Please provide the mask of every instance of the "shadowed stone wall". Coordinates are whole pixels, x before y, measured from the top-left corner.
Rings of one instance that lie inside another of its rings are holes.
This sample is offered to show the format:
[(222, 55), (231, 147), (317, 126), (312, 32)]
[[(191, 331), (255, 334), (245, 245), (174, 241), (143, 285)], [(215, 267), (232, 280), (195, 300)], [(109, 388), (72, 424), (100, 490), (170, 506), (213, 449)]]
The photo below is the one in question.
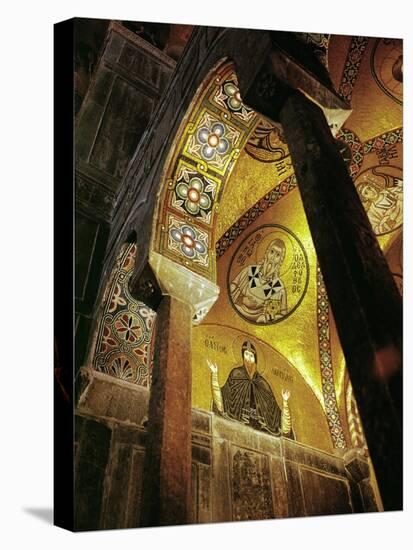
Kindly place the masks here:
[[(358, 457), (349, 464), (342, 457), (329, 454), (284, 438), (277, 438), (222, 418), (210, 412), (192, 409), (192, 523), (279, 518), (376, 511), (377, 507), (368, 477), (368, 465)], [(149, 390), (135, 386), (100, 373), (94, 373), (92, 381), (81, 396), (77, 415), (76, 464), (77, 530), (135, 527), (139, 526)], [(362, 474), (355, 473), (355, 465), (365, 467)]]

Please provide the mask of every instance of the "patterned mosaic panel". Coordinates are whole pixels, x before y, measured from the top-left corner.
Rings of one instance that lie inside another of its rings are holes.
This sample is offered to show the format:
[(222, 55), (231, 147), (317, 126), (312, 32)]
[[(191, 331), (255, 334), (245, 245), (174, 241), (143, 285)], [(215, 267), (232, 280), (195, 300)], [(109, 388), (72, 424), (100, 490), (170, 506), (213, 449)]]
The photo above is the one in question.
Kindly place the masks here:
[(96, 370), (141, 386), (149, 386), (153, 362), (153, 349), (156, 313), (141, 302), (136, 301), (130, 294), (128, 288), (128, 283), (133, 270), (136, 252), (136, 244), (128, 244), (123, 247), (119, 256), (105, 295), (102, 317), (98, 327), (97, 343), (93, 360), (93, 366)]
[(348, 165), (350, 174), (353, 179), (358, 175), (364, 159), (366, 155), (372, 152), (376, 153), (380, 164), (389, 164), (397, 155), (395, 145), (403, 142), (403, 128), (399, 128), (382, 134), (362, 143), (355, 133), (349, 129), (344, 127), (340, 129), (337, 135), (338, 140), (348, 146), (350, 153), (350, 157), (348, 160)]
[(345, 449), (347, 446), (339, 414), (337, 400), (335, 391), (330, 339), (329, 332), (329, 305), (326, 288), (319, 267), (317, 267), (317, 321), (319, 345), (319, 352), (323, 394), (326, 414), (332, 440), (334, 448)]
[(169, 217), (168, 232), (168, 249), (172, 251), (176, 251), (196, 263), (206, 266), (209, 264), (208, 251), (209, 243), (208, 238), (208, 234), (195, 227), (192, 227), (185, 222), (182, 222), (172, 216)]
[(163, 187), (155, 238), (153, 246), (154, 250), (215, 282), (216, 276), (215, 250), (213, 249), (214, 237), (214, 221), (224, 186), (230, 175), (235, 161), (258, 122), (258, 117), (256, 113), (244, 105), (239, 94), (238, 84), (233, 65), (227, 62), (220, 65), (211, 73), (190, 112), (187, 121), (177, 137), (178, 146), (166, 169), (166, 179), (167, 185)]
[(250, 125), (255, 121), (255, 112), (251, 109), (243, 104), (238, 86), (238, 82), (235, 73), (231, 73), (222, 80), (221, 79), (222, 84), (216, 88), (212, 95), (212, 101), (214, 102), (226, 111), (230, 111), (232, 115), (241, 121), (245, 124)]
[(187, 156), (197, 161), (202, 161), (207, 163), (210, 168), (214, 169), (221, 174), (224, 174), (226, 169), (234, 154), (238, 154), (239, 150), (236, 147), (240, 140), (241, 132), (228, 123), (222, 122), (219, 117), (205, 110), (201, 115), (198, 120), (194, 130), (189, 132), (187, 143), (184, 150)]
[(206, 224), (211, 225), (213, 203), (216, 197), (220, 182), (216, 178), (209, 177), (194, 169), (188, 164), (181, 162), (177, 171), (176, 182), (174, 188), (174, 193), (170, 193), (171, 199), (170, 207), (180, 212), (195, 217)]
[(352, 38), (344, 68), (340, 86), (338, 92), (346, 101), (350, 102), (351, 100), (360, 65), (368, 43), (368, 38), (356, 36)]

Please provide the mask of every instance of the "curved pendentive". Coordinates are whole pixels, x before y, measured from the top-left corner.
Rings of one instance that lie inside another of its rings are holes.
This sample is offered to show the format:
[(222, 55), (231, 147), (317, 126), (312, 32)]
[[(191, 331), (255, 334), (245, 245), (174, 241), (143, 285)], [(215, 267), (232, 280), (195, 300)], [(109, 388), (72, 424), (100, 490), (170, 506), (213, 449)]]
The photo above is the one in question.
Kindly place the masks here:
[(131, 383), (146, 387), (150, 385), (151, 371), (152, 373), (156, 313), (142, 302), (135, 300), (129, 292), (128, 283), (132, 274), (137, 250), (136, 244), (126, 242), (121, 248), (104, 294), (101, 316), (97, 326), (95, 338), (95, 347), (91, 366), (96, 370)]

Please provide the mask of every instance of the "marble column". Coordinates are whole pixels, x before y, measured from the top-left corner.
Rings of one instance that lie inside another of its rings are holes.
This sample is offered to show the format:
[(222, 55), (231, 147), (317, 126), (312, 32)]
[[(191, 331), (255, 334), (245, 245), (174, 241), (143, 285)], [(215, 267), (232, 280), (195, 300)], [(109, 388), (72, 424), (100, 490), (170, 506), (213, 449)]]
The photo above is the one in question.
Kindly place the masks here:
[(155, 352), (149, 408), (147, 437), (144, 466), (141, 521), (141, 526), (152, 526), (186, 524), (191, 522), (192, 505), (191, 498), (191, 410), (192, 406), (191, 389), (191, 335), (193, 322), (199, 322), (216, 300), (219, 290), (217, 286), (183, 267), (153, 252), (149, 261), (164, 295), (157, 311)]

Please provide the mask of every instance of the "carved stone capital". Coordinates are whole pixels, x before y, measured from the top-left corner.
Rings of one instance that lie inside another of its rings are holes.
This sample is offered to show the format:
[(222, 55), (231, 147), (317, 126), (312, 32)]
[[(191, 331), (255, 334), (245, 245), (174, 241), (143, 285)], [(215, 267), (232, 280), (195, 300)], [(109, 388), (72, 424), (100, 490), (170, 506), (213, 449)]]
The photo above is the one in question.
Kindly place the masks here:
[(149, 263), (156, 277), (163, 294), (168, 295), (191, 306), (194, 324), (199, 324), (209, 311), (217, 299), (220, 291), (219, 286), (199, 275), (165, 257), (158, 253), (151, 251), (149, 259)]

